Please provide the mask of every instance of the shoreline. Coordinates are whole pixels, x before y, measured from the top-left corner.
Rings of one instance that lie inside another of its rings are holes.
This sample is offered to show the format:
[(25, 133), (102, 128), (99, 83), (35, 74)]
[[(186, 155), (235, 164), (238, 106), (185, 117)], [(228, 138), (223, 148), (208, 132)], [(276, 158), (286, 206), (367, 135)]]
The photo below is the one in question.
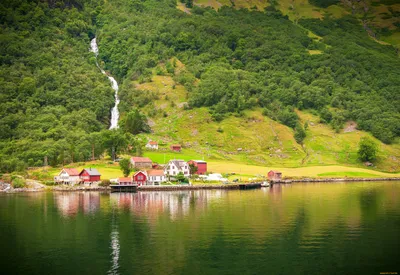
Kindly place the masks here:
[[(209, 184), (187, 185), (158, 185), (154, 186), (150, 185), (138, 187), (136, 191), (168, 191), (191, 190), (214, 190), (218, 189), (227, 190), (234, 190), (256, 188), (253, 184), (259, 184), (262, 182), (250, 182), (248, 183), (222, 184)], [(84, 191), (108, 192), (112, 191), (109, 186), (105, 187), (95, 186), (97, 187), (82, 186), (65, 188), (58, 186), (51, 187), (47, 186), (48, 187), (34, 188), (20, 188), (4, 190), (0, 190), (0, 194), (26, 193), (45, 192), (49, 191), (54, 192), (80, 192)], [(388, 178), (310, 178), (290, 179), (286, 179), (279, 181), (270, 181), (271, 186), (275, 184), (309, 183), (336, 182), (361, 182), (384, 181), (400, 181), (400, 177), (392, 177)]]

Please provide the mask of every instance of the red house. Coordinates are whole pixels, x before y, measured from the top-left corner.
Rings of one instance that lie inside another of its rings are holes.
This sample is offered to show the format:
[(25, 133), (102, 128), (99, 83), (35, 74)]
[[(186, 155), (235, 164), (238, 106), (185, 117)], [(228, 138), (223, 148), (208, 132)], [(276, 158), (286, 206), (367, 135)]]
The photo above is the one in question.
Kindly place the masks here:
[(81, 182), (88, 183), (100, 181), (100, 179), (101, 175), (97, 169), (93, 168), (84, 168), (80, 173), (79, 175), (80, 179)]
[(181, 152), (181, 145), (177, 144), (173, 144), (175, 145), (171, 145), (170, 148), (171, 150), (177, 152)]
[(268, 179), (271, 181), (278, 181), (282, 180), (282, 173), (278, 171), (276, 171), (272, 170), (268, 172)]
[(202, 175), (206, 174), (207, 170), (207, 162), (202, 160), (191, 160), (187, 163), (190, 165), (195, 165), (193, 166), (197, 167), (197, 172), (196, 170), (195, 174)]
[(147, 177), (148, 178), (146, 173), (141, 171), (136, 172), (133, 176), (133, 183), (138, 184), (138, 186), (145, 185), (146, 185), (147, 181)]

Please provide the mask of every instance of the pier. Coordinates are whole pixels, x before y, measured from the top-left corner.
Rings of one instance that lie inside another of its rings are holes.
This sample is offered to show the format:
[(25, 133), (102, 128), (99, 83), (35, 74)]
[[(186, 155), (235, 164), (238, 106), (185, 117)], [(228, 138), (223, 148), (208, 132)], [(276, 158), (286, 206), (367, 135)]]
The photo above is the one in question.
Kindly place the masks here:
[(110, 185), (111, 191), (112, 192), (136, 192), (138, 189), (138, 185), (136, 184), (131, 184), (127, 185)]

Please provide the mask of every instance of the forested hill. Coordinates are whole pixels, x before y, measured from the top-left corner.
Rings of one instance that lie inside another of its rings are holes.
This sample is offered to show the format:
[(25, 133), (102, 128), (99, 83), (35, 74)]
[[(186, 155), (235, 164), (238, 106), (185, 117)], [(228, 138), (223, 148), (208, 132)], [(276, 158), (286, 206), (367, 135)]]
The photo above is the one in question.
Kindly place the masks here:
[(134, 107), (153, 110), (150, 116), (169, 116), (153, 103), (163, 95), (156, 92), (139, 92), (136, 85), (151, 82), (154, 75), (172, 76), (177, 85), (183, 85), (186, 98), (185, 110), (207, 107), (216, 123), (233, 116), (241, 117), (246, 110), (262, 108), (264, 115), (301, 132), (304, 125), (300, 125), (295, 109), (309, 110), (339, 132), (346, 121), (355, 120), (360, 130), (366, 130), (385, 143), (397, 143), (400, 135), (400, 60), (394, 46), (377, 43), (371, 38), (357, 19), (350, 15), (337, 18), (289, 20), (276, 6), (270, 5), (263, 11), (222, 7), (217, 11), (209, 7), (204, 8), (195, 6), (182, 12), (174, 0), (89, 0), (43, 1), (9, 0), (0, 2), (1, 45), (0, 78), (0, 158), (2, 171), (18, 170), (27, 166), (42, 165), (45, 156), (53, 165), (90, 159), (93, 155), (92, 149), (96, 148), (95, 156), (101, 155), (107, 140), (107, 131), (113, 99), (113, 92), (106, 77), (97, 70), (93, 54), (89, 52), (89, 40), (97, 35), (100, 51), (100, 65), (120, 82), (122, 126), (127, 112)]

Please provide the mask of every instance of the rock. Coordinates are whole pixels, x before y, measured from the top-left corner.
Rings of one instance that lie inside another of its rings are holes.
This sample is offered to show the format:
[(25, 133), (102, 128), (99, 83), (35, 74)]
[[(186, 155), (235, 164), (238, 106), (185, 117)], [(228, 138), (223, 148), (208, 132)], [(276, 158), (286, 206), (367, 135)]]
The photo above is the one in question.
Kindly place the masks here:
[(239, 152), (243, 150), (242, 148), (237, 148), (237, 152), (238, 150)]
[(365, 166), (369, 166), (369, 167), (373, 166), (373, 163), (369, 162), (365, 162), (364, 164)]

